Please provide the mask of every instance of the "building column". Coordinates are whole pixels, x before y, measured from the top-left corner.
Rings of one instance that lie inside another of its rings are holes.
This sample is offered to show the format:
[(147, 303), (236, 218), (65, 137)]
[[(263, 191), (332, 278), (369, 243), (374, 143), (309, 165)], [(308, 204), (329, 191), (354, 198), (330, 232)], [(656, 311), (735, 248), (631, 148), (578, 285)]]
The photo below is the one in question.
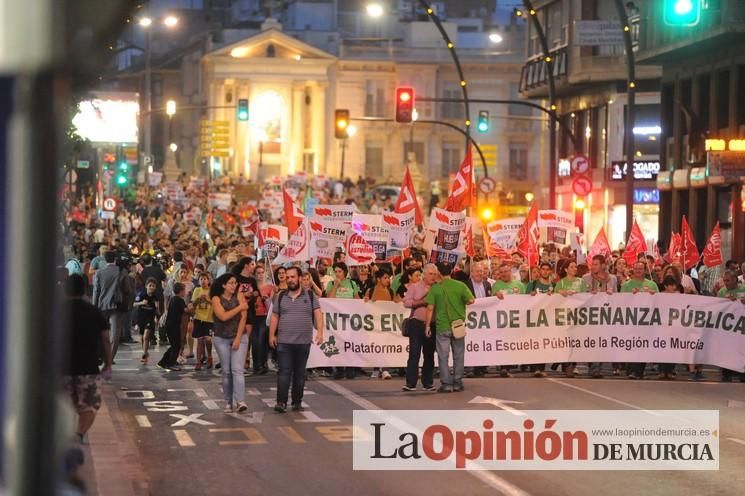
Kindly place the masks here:
[(731, 258), (740, 261), (745, 257), (745, 214), (742, 207), (743, 201), (742, 202), (743, 183), (737, 183), (732, 186), (733, 221), (732, 222), (732, 249)]
[[(674, 85), (673, 121), (673, 164), (675, 171), (683, 167), (683, 148), (682, 121), (683, 115), (680, 107), (680, 103), (682, 95), (682, 84), (680, 80), (676, 78)], [(675, 202), (676, 195), (674, 193), (673, 197)], [(674, 212), (675, 214), (675, 208), (673, 208)]]
[(315, 155), (314, 174), (329, 174), (328, 165), (326, 161), (326, 145), (328, 133), (327, 127), (326, 96), (328, 86), (328, 82), (317, 82), (313, 90), (313, 97), (312, 101), (313, 113), (312, 117), (313, 127), (313, 137), (312, 142)]
[(670, 213), (670, 223), (671, 231), (680, 231), (681, 207), (680, 191), (673, 189), (672, 192), (672, 199)]
[(731, 64), (729, 70), (730, 77), (729, 94), (729, 117), (728, 124), (730, 132), (730, 136), (734, 137), (738, 137), (737, 109), (739, 108), (739, 100), (744, 97), (741, 94), (742, 88), (740, 87), (739, 74), (739, 66), (736, 64)]
[(303, 169), (303, 145), (304, 141), (303, 130), (303, 118), (304, 94), (305, 88), (304, 83), (298, 82), (294, 82), (292, 88), (292, 120), (291, 145), (289, 167), (289, 173), (293, 174)]

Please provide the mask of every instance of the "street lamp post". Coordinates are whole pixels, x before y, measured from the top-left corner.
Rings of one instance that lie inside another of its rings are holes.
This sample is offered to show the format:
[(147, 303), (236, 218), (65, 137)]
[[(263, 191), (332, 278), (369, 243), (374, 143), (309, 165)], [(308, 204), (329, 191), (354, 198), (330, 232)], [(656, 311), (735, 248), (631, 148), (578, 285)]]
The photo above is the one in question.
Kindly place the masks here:
[[(152, 157), (152, 81), (151, 55), (152, 35), (153, 19), (146, 16), (139, 19), (139, 25), (146, 30), (145, 41), (145, 106), (144, 139), (144, 152), (145, 156)], [(178, 18), (169, 14), (161, 22), (168, 28), (174, 28), (178, 23)]]
[(341, 158), (340, 173), (340, 177), (342, 181), (344, 180), (345, 166), (345, 152), (347, 144), (347, 140), (352, 137), (356, 134), (356, 128), (352, 125), (348, 125), (346, 129), (346, 136), (342, 140), (342, 149)]

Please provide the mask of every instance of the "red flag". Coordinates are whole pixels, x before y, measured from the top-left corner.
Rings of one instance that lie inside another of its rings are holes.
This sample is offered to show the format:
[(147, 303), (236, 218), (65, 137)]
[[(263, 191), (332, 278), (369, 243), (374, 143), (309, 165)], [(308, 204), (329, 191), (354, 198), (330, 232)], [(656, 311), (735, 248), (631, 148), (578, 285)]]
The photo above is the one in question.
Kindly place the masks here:
[(605, 232), (602, 226), (588, 252), (588, 261), (591, 261), (595, 255), (603, 255), (607, 259), (611, 254), (611, 249)]
[(672, 232), (671, 236), (671, 240), (667, 252), (663, 258), (670, 263), (680, 259), (682, 247), (682, 239), (680, 234)]
[(501, 260), (510, 260), (510, 254), (505, 251), (501, 246), (493, 242), (490, 237), (485, 227), (482, 231), (484, 239), (484, 243), (486, 254), (489, 258), (493, 257), (497, 257)]
[(264, 240), (260, 226), (260, 221), (257, 217), (253, 222), (248, 225), (248, 229), (254, 234), (257, 240), (257, 248), (263, 249), (264, 245)]
[(529, 266), (533, 266), (537, 265), (539, 261), (538, 242), (540, 235), (540, 231), (537, 224), (538, 218), (537, 204), (533, 203), (524, 222), (517, 233), (516, 242), (516, 249), (528, 262)]
[(623, 256), (629, 266), (632, 266), (637, 260), (639, 253), (646, 253), (646, 242), (643, 234), (635, 219), (626, 245)]
[(688, 224), (685, 216), (683, 216), (681, 226), (682, 249), (684, 270), (697, 266), (700, 256), (696, 243), (694, 235)]
[(703, 260), (706, 267), (713, 267), (721, 265), (723, 262), (723, 258), (721, 250), (721, 235), (719, 222), (717, 222), (703, 251)]
[(653, 254), (655, 262), (655, 264), (660, 264), (662, 258), (660, 254), (659, 247), (658, 243), (654, 243), (654, 250)]
[(403, 183), (395, 206), (394, 212), (399, 213), (408, 213), (413, 209), (415, 212), (415, 225), (423, 225), (423, 216), (417, 200), (416, 193), (410, 174), (408, 166), (407, 165), (405, 172)]
[(298, 228), (305, 217), (303, 213), (299, 208), (287, 191), (283, 188), (284, 213), (285, 223), (288, 229), (288, 235), (291, 237)]
[(473, 226), (472, 222), (468, 222), (468, 223), (465, 233), (464, 245), (466, 255), (472, 258), (475, 254), (475, 245), (473, 237)]
[(473, 182), (472, 178), (473, 172), (471, 147), (468, 145), (464, 159), (454, 179), (445, 208), (447, 210), (453, 212), (461, 211), (471, 205), (473, 192)]

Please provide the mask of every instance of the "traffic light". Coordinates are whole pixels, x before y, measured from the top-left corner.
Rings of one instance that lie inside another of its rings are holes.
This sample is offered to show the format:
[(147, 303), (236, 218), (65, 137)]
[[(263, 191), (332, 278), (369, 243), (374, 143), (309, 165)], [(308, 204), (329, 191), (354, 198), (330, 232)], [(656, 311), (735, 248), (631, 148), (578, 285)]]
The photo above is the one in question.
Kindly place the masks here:
[(338, 139), (344, 139), (348, 137), (348, 127), (350, 123), (350, 114), (349, 110), (345, 109), (336, 109), (335, 112), (334, 129), (335, 127), (335, 137)]
[(395, 121), (401, 123), (411, 123), (413, 119), (414, 101), (414, 90), (410, 87), (396, 87)]
[(238, 99), (237, 113), (237, 117), (239, 121), (249, 121), (249, 112), (248, 99)]
[(123, 187), (127, 186), (128, 180), (129, 180), (127, 175), (126, 172), (119, 172), (116, 176), (115, 180), (118, 187)]
[(666, 25), (673, 26), (693, 26), (699, 23), (701, 15), (701, 0), (664, 0), (663, 9), (663, 20)]
[(574, 206), (575, 222), (575, 226), (580, 233), (584, 233), (584, 219), (585, 207), (586, 205), (584, 199), (580, 198), (575, 200)]
[(121, 161), (118, 166), (119, 170), (120, 171), (126, 174), (128, 171), (128, 163), (125, 161)]
[(489, 115), (488, 111), (483, 110), (478, 112), (478, 117), (477, 130), (481, 133), (485, 133), (489, 131), (490, 126)]

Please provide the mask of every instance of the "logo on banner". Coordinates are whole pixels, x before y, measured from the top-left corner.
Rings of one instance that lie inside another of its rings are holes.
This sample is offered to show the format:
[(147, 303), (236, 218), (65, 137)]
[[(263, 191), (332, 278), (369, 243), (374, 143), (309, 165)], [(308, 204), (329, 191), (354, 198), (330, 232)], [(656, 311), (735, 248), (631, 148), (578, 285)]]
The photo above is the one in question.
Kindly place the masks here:
[(355, 232), (347, 237), (345, 249), (347, 256), (353, 264), (360, 265), (368, 264), (375, 260), (376, 253), (372, 246), (359, 234)]
[(320, 346), (320, 348), (324, 355), (328, 358), (339, 354), (340, 352), (335, 342), (335, 338), (332, 334), (327, 341), (323, 342)]

